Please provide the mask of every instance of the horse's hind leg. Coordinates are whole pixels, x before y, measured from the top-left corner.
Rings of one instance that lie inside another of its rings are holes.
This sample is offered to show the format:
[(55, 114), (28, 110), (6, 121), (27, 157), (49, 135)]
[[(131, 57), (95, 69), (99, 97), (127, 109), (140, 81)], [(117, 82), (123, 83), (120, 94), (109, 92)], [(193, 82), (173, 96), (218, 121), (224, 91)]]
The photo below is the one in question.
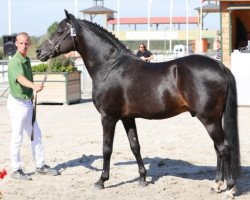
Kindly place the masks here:
[(128, 137), (131, 149), (137, 161), (139, 170), (140, 178), (139, 184), (143, 186), (147, 186), (148, 184), (148, 182), (146, 182), (146, 171), (141, 155), (140, 151), (140, 147), (138, 138), (136, 126), (134, 118), (125, 118), (127, 119), (122, 119), (122, 121)]
[(224, 183), (224, 164), (222, 158), (219, 153), (217, 148), (215, 144), (214, 147), (217, 157), (217, 166), (216, 173), (215, 182), (212, 188), (211, 189), (212, 194), (213, 192), (220, 193), (222, 191), (221, 188), (221, 187)]
[(210, 136), (214, 142), (215, 149), (217, 154), (217, 169), (215, 182), (216, 186), (216, 190), (219, 192), (220, 191), (220, 187), (222, 184), (223, 179), (225, 178), (227, 185), (227, 190), (232, 196), (235, 191), (235, 179), (232, 174), (231, 165), (231, 157), (230, 148), (226, 139), (224, 135), (224, 132), (222, 126), (221, 120), (210, 122), (205, 121), (201, 120), (206, 128)]
[(114, 119), (113, 117), (107, 116), (102, 116), (103, 135), (103, 171), (101, 175), (101, 177), (95, 184), (96, 187), (100, 189), (104, 189), (104, 182), (109, 179), (110, 167), (110, 160), (112, 152), (113, 146), (114, 133), (116, 124), (118, 120)]

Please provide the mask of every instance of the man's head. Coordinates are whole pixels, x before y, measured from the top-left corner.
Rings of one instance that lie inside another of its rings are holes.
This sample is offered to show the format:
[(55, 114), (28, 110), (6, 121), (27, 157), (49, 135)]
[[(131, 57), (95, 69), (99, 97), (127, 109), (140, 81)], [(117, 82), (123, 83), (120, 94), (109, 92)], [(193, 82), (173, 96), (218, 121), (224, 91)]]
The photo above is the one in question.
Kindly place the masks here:
[(146, 52), (146, 47), (145, 43), (141, 43), (139, 46), (139, 50), (144, 52), (145, 50)]
[(16, 38), (16, 43), (15, 43), (17, 47), (17, 49), (22, 55), (22, 56), (26, 57), (30, 46), (30, 37), (27, 33), (23, 32), (22, 32), (18, 34)]
[(216, 40), (216, 46), (218, 50), (220, 47), (220, 40)]

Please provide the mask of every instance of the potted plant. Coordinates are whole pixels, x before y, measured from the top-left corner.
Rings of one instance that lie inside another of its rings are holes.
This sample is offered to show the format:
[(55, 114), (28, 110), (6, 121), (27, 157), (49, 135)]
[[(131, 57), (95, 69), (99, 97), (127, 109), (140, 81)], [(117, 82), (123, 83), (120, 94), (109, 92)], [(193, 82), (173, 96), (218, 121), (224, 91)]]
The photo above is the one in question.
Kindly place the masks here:
[(79, 102), (81, 98), (81, 71), (78, 71), (76, 67), (74, 67), (74, 59), (68, 58), (61, 56), (49, 60), (48, 63), (43, 63), (32, 67), (33, 75), (34, 82), (41, 83), (46, 75), (47, 75), (46, 83), (45, 81), (44, 86), (43, 92), (38, 93), (37, 103), (65, 103), (69, 104), (75, 102)]

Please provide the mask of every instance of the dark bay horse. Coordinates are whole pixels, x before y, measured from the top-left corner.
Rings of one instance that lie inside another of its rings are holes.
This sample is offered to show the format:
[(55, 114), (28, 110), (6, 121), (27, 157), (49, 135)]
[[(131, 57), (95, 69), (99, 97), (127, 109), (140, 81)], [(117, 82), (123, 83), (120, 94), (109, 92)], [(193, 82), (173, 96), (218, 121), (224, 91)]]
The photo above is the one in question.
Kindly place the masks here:
[[(51, 37), (43, 43), (37, 51), (37, 56), (41, 61), (45, 61), (53, 57), (75, 50), (79, 52), (92, 79), (93, 84), (92, 91), (92, 96), (94, 105), (101, 115), (101, 120), (103, 128), (103, 171), (100, 178), (95, 185), (99, 188), (104, 188), (104, 182), (109, 179), (110, 167), (110, 159), (112, 151), (115, 128), (117, 121), (121, 120), (126, 131), (130, 144), (131, 149), (137, 161), (139, 169), (140, 179), (139, 183), (145, 186), (148, 184), (146, 180), (146, 172), (140, 152), (140, 147), (138, 139), (135, 118), (156, 119), (163, 119), (175, 116), (186, 111), (190, 112), (193, 117), (196, 116), (205, 127), (214, 144), (214, 148), (217, 156), (217, 168), (215, 182), (214, 191), (219, 192), (225, 178), (227, 187), (226, 198), (230, 199), (235, 191), (236, 187), (236, 180), (239, 176), (240, 172), (240, 156), (237, 115), (237, 99), (235, 79), (229, 69), (219, 62), (211, 58), (200, 55), (193, 55), (166, 62), (158, 63), (150, 63), (143, 61), (135, 56), (117, 39), (110, 33), (101, 27), (91, 22), (77, 19), (66, 11), (66, 19), (61, 21), (57, 30)], [(74, 31), (75, 35), (70, 34)]]

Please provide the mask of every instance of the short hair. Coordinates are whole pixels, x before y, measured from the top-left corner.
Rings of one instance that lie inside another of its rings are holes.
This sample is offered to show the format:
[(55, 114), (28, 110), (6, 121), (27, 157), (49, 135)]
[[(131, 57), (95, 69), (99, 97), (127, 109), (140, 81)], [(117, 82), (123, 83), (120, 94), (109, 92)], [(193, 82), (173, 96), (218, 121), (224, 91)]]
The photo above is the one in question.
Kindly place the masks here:
[(24, 36), (28, 38), (30, 41), (30, 37), (28, 33), (25, 32), (21, 32), (17, 34), (17, 38), (20, 36)]

